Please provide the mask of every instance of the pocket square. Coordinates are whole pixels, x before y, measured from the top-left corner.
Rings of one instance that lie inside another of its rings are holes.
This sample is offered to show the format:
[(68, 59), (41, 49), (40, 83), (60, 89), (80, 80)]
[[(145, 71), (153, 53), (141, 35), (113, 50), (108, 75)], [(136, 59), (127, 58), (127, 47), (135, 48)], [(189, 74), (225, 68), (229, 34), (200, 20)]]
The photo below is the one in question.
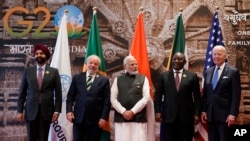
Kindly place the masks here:
[(223, 79), (228, 79), (230, 77), (226, 76), (223, 76)]

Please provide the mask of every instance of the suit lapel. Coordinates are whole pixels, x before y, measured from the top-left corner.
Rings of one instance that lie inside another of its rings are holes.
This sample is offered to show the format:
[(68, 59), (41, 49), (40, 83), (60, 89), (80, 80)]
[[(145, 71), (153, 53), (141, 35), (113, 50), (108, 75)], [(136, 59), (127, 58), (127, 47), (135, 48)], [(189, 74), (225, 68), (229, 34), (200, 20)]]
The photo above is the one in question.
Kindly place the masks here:
[(35, 78), (36, 82), (34, 82), (36, 88), (39, 89), (38, 82), (37, 69), (37, 68), (38, 67), (34, 66), (31, 71), (32, 72), (30, 72), (32, 77), (33, 75), (36, 79)]
[[(98, 84), (100, 80), (100, 74), (98, 72), (95, 76), (94, 80), (90, 89), (89, 92), (91, 92), (93, 88), (95, 88)], [(86, 76), (86, 75), (85, 74), (85, 76)]]
[[(177, 91), (175, 83), (175, 77), (173, 69), (171, 69), (169, 73), (169, 78), (172, 82), (174, 89), (175, 87), (176, 93)], [(179, 88), (180, 88), (180, 87), (179, 86)]]
[(224, 69), (222, 71), (217, 84), (216, 89), (218, 87), (221, 82), (222, 79), (224, 78), (222, 77), (226, 75), (228, 71), (228, 67), (227, 64), (225, 64)]
[(46, 82), (48, 78), (50, 73), (51, 73), (50, 70), (50, 69), (46, 64), (43, 76), (43, 79), (41, 89), (45, 88), (44, 87), (45, 84), (46, 86)]
[(83, 72), (81, 76), (82, 78), (81, 79), (83, 83), (82, 82), (84, 90), (85, 92), (89, 92), (87, 90), (87, 81), (86, 83), (87, 80), (86, 79), (87, 75), (86, 77), (87, 73), (85, 72)]
[(207, 83), (208, 81), (212, 90), (213, 88), (212, 83), (212, 79), (215, 67), (214, 65), (207, 73), (207, 77), (206, 75), (207, 79)]
[[(183, 81), (185, 81), (185, 77), (187, 77), (187, 74), (185, 69), (183, 69), (182, 75), (181, 75), (180, 84), (179, 84), (179, 92), (182, 87)], [(185, 77), (184, 76), (185, 76)]]

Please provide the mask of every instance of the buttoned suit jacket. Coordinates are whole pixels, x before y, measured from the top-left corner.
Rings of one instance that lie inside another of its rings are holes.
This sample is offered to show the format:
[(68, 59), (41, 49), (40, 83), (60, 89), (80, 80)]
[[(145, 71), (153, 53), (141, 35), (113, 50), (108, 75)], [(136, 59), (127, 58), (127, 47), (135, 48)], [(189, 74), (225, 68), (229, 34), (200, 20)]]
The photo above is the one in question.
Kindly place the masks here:
[[(181, 81), (179, 87), (179, 91), (177, 91), (175, 84), (175, 79), (173, 70), (168, 71), (161, 74), (159, 85), (156, 87), (155, 100), (155, 112), (157, 113), (161, 113), (163, 121), (163, 123), (173, 123), (177, 118), (183, 123), (187, 123), (189, 124), (194, 122), (194, 117), (195, 115), (199, 116), (200, 115), (201, 103), (201, 98), (199, 85), (199, 81), (196, 73), (191, 72), (184, 69), (181, 77)], [(164, 97), (164, 99), (162, 102), (162, 97)]]
[(98, 123), (100, 118), (104, 119), (108, 122), (110, 107), (111, 107), (110, 100), (110, 87), (109, 80), (108, 78), (103, 76), (98, 73), (96, 74), (92, 85), (89, 91), (87, 91), (86, 82), (86, 72), (84, 72), (74, 76), (67, 96), (66, 108), (66, 112), (73, 112), (75, 117), (74, 122), (77, 123), (85, 122), (90, 123), (94, 123), (94, 124)]
[(41, 89), (39, 89), (37, 78), (37, 66), (25, 68), (22, 78), (19, 93), (17, 108), (17, 112), (22, 114), (25, 108), (25, 119), (28, 120), (34, 120), (38, 112), (39, 104), (40, 104), (41, 115), (44, 120), (51, 120), (54, 113), (55, 112), (61, 113), (62, 99), (62, 93), (60, 77), (58, 70), (55, 68), (50, 67), (46, 65), (43, 78)]
[[(215, 121), (224, 122), (226, 121), (228, 115), (232, 115), (237, 116), (239, 112), (239, 107), (241, 94), (240, 77), (239, 72), (236, 68), (232, 67), (227, 64), (225, 64), (225, 66), (221, 74), (216, 86), (215, 90), (213, 90), (212, 83), (212, 79), (215, 67), (216, 66), (209, 68), (205, 74), (204, 86), (202, 100), (203, 106), (202, 111), (207, 113), (208, 122), (212, 120), (212, 117)], [(214, 114), (213, 118), (212, 114)]]

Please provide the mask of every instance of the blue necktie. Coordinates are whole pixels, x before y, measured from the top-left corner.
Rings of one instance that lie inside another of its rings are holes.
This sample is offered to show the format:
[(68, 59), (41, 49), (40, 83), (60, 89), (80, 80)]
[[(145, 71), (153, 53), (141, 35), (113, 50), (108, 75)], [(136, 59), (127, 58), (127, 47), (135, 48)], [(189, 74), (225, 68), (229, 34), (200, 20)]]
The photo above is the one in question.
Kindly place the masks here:
[(214, 73), (212, 81), (212, 83), (213, 88), (214, 90), (218, 82), (218, 78), (219, 74), (218, 72), (220, 68), (217, 68)]

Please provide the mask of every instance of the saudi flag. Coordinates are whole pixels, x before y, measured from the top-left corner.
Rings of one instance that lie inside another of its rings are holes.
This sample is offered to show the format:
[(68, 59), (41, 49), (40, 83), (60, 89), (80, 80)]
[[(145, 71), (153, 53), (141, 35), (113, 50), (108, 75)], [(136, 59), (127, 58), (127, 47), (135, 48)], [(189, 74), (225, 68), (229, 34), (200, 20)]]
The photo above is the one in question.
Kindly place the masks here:
[(65, 11), (64, 15), (63, 15), (59, 29), (59, 32), (57, 38), (55, 49), (52, 60), (50, 66), (58, 69), (61, 78), (62, 90), (62, 111), (60, 114), (58, 121), (55, 122), (51, 124), (49, 136), (49, 141), (71, 141), (73, 138), (72, 132), (72, 128), (73, 124), (66, 119), (66, 99), (69, 87), (70, 87), (72, 77), (71, 76), (71, 72), (70, 57), (67, 28), (67, 11)]
[[(187, 57), (188, 59), (187, 53), (185, 42), (185, 35), (183, 22), (182, 17), (182, 13), (179, 13), (178, 17), (177, 17), (175, 33), (174, 39), (171, 50), (170, 55), (169, 57), (167, 66), (167, 70), (171, 69), (172, 66), (171, 63), (173, 56), (176, 52), (180, 52), (185, 54), (187, 60)], [(185, 64), (188, 64), (188, 60), (187, 63)]]
[[(105, 61), (103, 55), (101, 40), (99, 32), (99, 29), (97, 19), (97, 12), (95, 8), (93, 8), (93, 15), (91, 27), (89, 36), (87, 45), (87, 49), (86, 53), (85, 58), (83, 69), (83, 71), (86, 71), (86, 63), (88, 56), (93, 55), (97, 55), (101, 59), (101, 63), (99, 69), (99, 73), (105, 76), (107, 76), (106, 71), (105, 65)], [(104, 129), (102, 134), (101, 141), (110, 141), (110, 121), (108, 121), (108, 123)]]

